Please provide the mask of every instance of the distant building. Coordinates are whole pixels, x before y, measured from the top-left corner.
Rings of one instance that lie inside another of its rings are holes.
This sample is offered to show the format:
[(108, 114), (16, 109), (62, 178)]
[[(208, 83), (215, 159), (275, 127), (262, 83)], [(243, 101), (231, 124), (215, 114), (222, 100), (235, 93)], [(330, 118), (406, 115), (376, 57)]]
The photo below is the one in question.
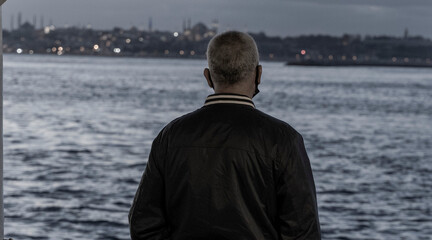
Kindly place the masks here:
[(153, 26), (152, 17), (149, 18), (148, 31), (151, 32), (153, 31)]
[(19, 12), (17, 17), (18, 23), (18, 28), (20, 28), (22, 24), (22, 17), (21, 12)]
[(44, 16), (42, 15), (40, 19), (40, 25), (41, 29), (44, 29), (45, 25), (44, 24)]
[(211, 30), (216, 34), (218, 33), (219, 23), (218, 19), (214, 19), (212, 22), (211, 26)]
[(37, 19), (36, 15), (35, 14), (33, 17), (33, 25), (36, 29)]
[(186, 21), (187, 20), (183, 19), (183, 23), (182, 30), (183, 28), (183, 33), (187, 30), (186, 23)]
[(14, 30), (14, 15), (11, 16), (10, 29), (11, 31)]

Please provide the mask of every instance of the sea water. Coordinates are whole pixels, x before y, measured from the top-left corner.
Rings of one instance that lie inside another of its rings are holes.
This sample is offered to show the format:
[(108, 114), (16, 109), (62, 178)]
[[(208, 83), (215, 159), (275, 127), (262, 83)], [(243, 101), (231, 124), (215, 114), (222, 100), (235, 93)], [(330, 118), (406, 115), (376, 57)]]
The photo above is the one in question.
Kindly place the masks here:
[[(145, 168), (152, 141), (162, 127), (173, 119), (202, 106), (207, 95), (212, 93), (202, 74), (207, 62), (203, 60), (119, 58), (29, 55), (5, 55), (4, 60), (4, 177), (5, 235), (17, 239), (129, 239), (127, 215), (141, 176)], [(315, 178), (323, 239), (432, 239), (432, 69), (365, 67), (290, 67), (278, 62), (263, 62), (263, 75), (260, 94), (253, 98), (257, 108), (289, 123), (303, 135)]]

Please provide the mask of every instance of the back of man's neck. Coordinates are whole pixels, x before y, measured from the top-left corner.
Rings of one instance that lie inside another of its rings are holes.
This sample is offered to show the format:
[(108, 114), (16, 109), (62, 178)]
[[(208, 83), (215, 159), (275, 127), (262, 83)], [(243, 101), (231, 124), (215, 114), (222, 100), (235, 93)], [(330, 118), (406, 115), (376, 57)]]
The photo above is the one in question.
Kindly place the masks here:
[(253, 94), (252, 94), (248, 91), (236, 89), (231, 89), (225, 88), (227, 89), (219, 89), (215, 90), (215, 94), (235, 94), (247, 96), (247, 97), (252, 98)]

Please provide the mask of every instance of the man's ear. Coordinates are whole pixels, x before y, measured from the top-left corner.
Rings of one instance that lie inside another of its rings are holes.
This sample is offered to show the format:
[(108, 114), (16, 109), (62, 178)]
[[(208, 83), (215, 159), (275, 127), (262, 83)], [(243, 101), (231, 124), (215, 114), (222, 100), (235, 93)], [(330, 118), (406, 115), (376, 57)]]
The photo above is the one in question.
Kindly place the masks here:
[(209, 69), (207, 68), (205, 68), (203, 73), (207, 81), (208, 85), (210, 88), (214, 88), (214, 86), (211, 78)]
[(256, 81), (257, 85), (260, 84), (261, 80), (262, 72), (262, 65), (258, 65), (256, 69)]

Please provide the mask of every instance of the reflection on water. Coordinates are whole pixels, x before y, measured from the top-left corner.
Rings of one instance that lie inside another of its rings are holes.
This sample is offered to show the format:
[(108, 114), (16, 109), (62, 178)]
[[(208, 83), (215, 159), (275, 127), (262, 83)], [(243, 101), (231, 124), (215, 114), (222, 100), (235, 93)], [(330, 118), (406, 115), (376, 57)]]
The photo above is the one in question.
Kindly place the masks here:
[[(85, 237), (89, 239), (129, 239), (127, 213), (145, 165), (152, 140), (163, 126), (174, 118), (200, 107), (210, 92), (202, 76), (205, 61), (187, 60), (34, 56), (6, 55), (4, 77), (5, 205), (5, 235), (19, 239), (71, 239)], [(432, 234), (432, 99), (432, 71), (428, 69), (364, 68), (320, 68), (286, 67), (281, 63), (264, 63), (263, 84), (255, 102), (259, 109), (290, 123), (303, 134), (311, 160), (317, 187), (320, 214), (324, 239), (429, 239)]]

